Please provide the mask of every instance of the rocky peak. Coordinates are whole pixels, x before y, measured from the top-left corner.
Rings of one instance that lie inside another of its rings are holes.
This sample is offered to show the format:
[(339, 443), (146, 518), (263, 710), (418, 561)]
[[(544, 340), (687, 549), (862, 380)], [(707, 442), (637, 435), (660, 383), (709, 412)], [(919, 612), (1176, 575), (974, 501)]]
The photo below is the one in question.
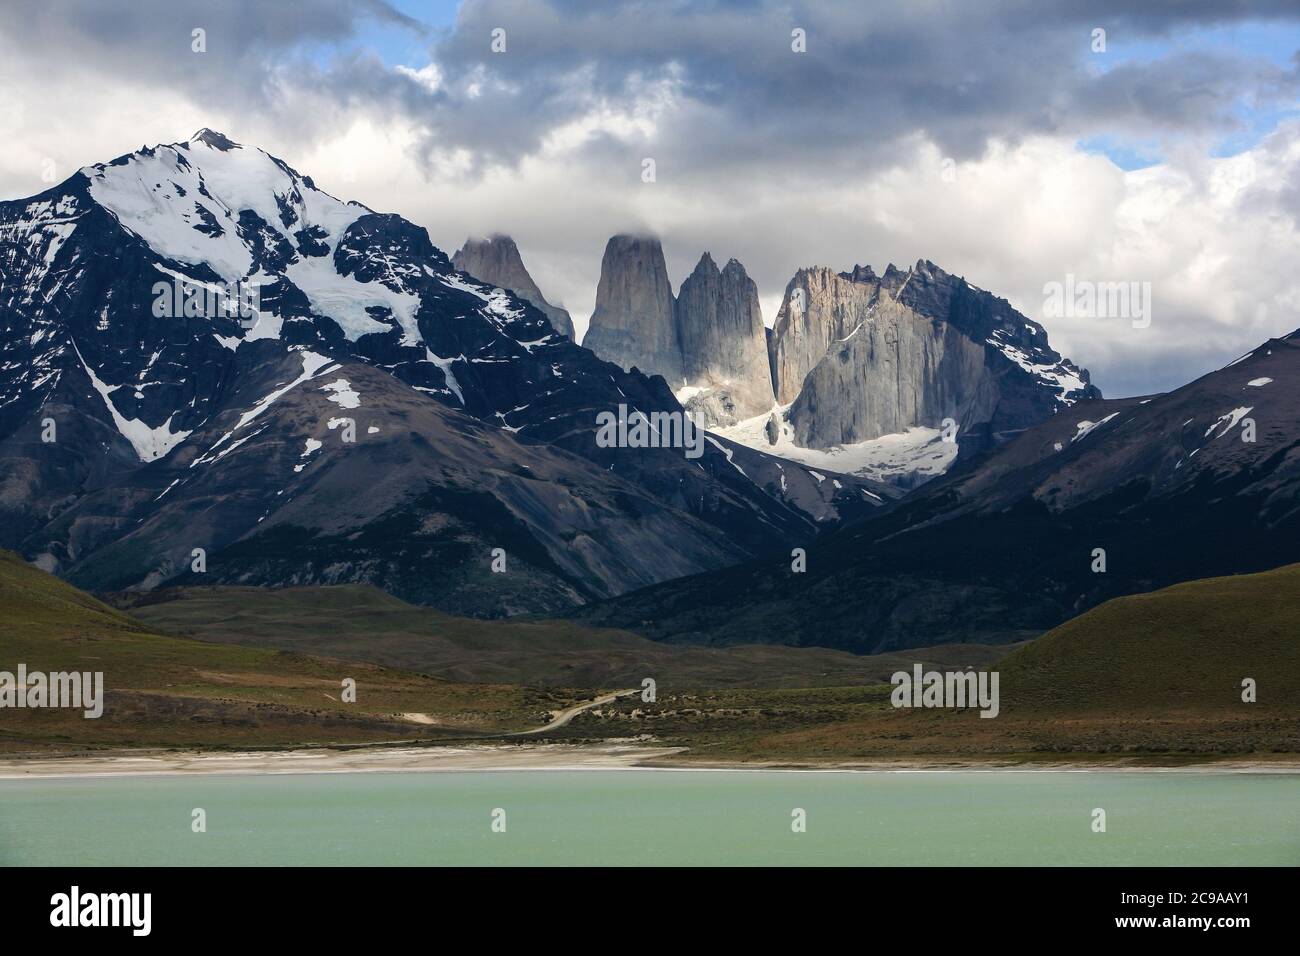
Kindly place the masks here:
[(756, 286), (739, 261), (732, 257), (720, 271), (710, 252), (704, 252), (674, 298), (659, 241), (651, 237), (621, 235), (611, 238), (605, 250), (595, 312), (583, 344), (607, 360), (666, 378), (680, 400), (705, 426), (729, 425), (770, 410), (773, 400), (767, 342)]
[(853, 270), (845, 276), (852, 281), (873, 284), (878, 284), (880, 280), (870, 265), (855, 265)]
[(1079, 399), (1100, 397), (1085, 372), (1049, 348), (1045, 331), (1000, 298), (976, 288), (924, 258), (905, 271), (890, 263), (879, 277), (869, 266), (857, 265), (847, 274), (821, 268), (801, 269), (790, 282), (775, 324), (771, 344), (773, 379), (778, 402), (792, 403), (788, 415), (796, 444), (817, 448), (862, 442), (915, 427), (937, 428), (945, 417), (957, 422), (961, 435), (979, 435), (981, 444), (1028, 427)]
[(787, 286), (784, 298), (774, 323), (771, 345), (771, 367), (776, 400), (781, 404), (793, 402), (798, 395), (806, 375), (825, 355), (833, 342), (846, 338), (870, 313), (879, 291), (879, 282), (864, 280), (871, 267), (858, 267), (854, 271), (861, 277), (857, 282), (826, 267), (814, 266), (798, 270)]
[(603, 255), (595, 306), (583, 344), (601, 357), (626, 369), (636, 367), (649, 374), (661, 374), (674, 389), (685, 385), (680, 345), (674, 314), (674, 299), (660, 242), (656, 237), (621, 234), (611, 237)]
[(567, 311), (548, 302), (525, 267), (515, 241), (509, 236), (496, 234), (486, 239), (469, 237), (451, 259), (455, 268), (479, 280), (515, 293), (545, 313), (556, 331), (573, 341), (575, 335), (572, 320)]
[(911, 270), (901, 270), (891, 262), (887, 266), (879, 281), (879, 287), (893, 294), (897, 294), (905, 285), (912, 275)]
[(228, 151), (242, 148), (239, 144), (234, 142), (224, 134), (205, 127), (197, 131), (189, 140), (189, 144), (201, 143), (219, 151)]
[(707, 250), (701, 256), (692, 272), (682, 283), (678, 296), (679, 300), (684, 293), (692, 289), (697, 288), (705, 284), (718, 284), (721, 279), (721, 274), (710, 254)]
[(732, 257), (720, 273), (710, 254), (705, 252), (690, 276), (682, 283), (675, 305), (675, 319), (680, 343), (685, 380), (692, 393), (686, 400), (687, 408), (698, 413), (705, 425), (728, 425), (770, 410), (773, 399), (767, 353), (766, 338), (756, 286), (741, 264)]
[(741, 281), (742, 278), (749, 278), (743, 265), (738, 260), (734, 258), (729, 258), (722, 271), (723, 277), (729, 277), (731, 281)]

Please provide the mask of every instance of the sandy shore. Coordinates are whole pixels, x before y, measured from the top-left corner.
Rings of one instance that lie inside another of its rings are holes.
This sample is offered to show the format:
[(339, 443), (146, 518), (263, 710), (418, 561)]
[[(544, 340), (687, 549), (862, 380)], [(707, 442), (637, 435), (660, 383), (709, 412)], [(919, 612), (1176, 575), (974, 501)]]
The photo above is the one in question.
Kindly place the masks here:
[(321, 748), (280, 751), (224, 752), (176, 751), (136, 751), (86, 755), (15, 757), (0, 758), (0, 779), (154, 775), (409, 772), (630, 769), (692, 771), (895, 772), (981, 771), (1002, 772), (1053, 772), (1072, 771), (1191, 773), (1300, 773), (1300, 759), (1256, 760), (1235, 759), (1179, 766), (1157, 766), (1127, 761), (1101, 764), (1072, 761), (1023, 763), (992, 759), (974, 760), (931, 759), (812, 763), (784, 762), (708, 762), (684, 759), (684, 748), (657, 747), (631, 741), (589, 745), (551, 744), (485, 744), (468, 746)]
[(47, 777), (89, 777), (130, 775), (261, 774), (512, 770), (616, 769), (632, 767), (678, 753), (678, 749), (622, 744), (590, 745), (534, 744), (526, 745), (480, 745), (460, 747), (399, 747), (246, 752), (153, 751), (56, 757), (0, 758), (0, 779)]

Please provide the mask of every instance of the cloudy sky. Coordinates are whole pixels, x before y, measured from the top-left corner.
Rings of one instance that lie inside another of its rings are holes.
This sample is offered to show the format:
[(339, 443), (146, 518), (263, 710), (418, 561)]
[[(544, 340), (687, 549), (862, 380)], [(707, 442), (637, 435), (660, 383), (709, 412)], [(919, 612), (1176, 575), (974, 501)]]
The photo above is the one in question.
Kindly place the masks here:
[[(335, 0), (188, 2), (178, 0), (8, 0), (0, 9), (0, 199), (32, 195), (84, 165), (210, 127), (279, 156), (336, 195), (414, 219), (450, 255), (468, 234), (511, 233), (543, 292), (571, 310), (581, 333), (592, 308), (604, 242), (615, 232), (651, 231), (662, 238), (675, 285), (707, 249), (719, 263), (738, 257), (756, 280), (770, 325), (786, 284), (798, 266), (906, 265), (924, 257), (1000, 295), (1048, 327), (1054, 346), (1089, 368), (1105, 393), (1118, 396), (1171, 388), (1232, 359), (1265, 338), (1300, 328), (1300, 3), (1238, 0), (1133, 3), (1129, 0), (913, 0), (909, 2), (637, 2), (558, 0)], [(1151, 322), (1045, 315), (1044, 285), (1075, 281), (1151, 283)], [(644, 160), (655, 160), (655, 182), (643, 182)], [(193, 52), (195, 29), (204, 30), (206, 52)], [(796, 29), (807, 38), (804, 53), (791, 49)]]

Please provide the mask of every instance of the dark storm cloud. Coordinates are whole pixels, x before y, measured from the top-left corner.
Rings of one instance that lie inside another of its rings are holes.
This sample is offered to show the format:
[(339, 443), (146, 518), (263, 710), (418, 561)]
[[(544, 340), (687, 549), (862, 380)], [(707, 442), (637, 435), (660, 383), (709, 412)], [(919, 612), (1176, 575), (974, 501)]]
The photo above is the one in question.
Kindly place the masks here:
[(6, 33), (48, 52), (55, 52), (61, 44), (70, 44), (117, 54), (120, 67), (130, 70), (173, 59), (172, 37), (180, 37), (188, 51), (191, 29), (201, 27), (220, 40), (221, 52), (235, 56), (252, 55), (290, 48), (304, 42), (336, 41), (352, 36), (361, 20), (372, 19), (424, 32), (424, 27), (383, 0), (295, 0), (291, 3), (244, 0), (181, 2), (177, 0), (133, 0), (117, 3), (100, 0), (8, 0), (1, 10)]
[[(310, 82), (318, 69), (313, 65), (320, 50), (350, 41), (363, 23), (370, 22), (409, 29), (416, 36), (425, 36), (425, 27), (382, 0), (296, 0), (292, 3), (261, 0), (223, 0), (219, 2), (179, 2), (175, 0), (131, 0), (122, 3), (99, 0), (9, 0), (0, 7), (0, 46), (9, 57), (25, 61), (28, 70), (98, 73), (107, 81), (144, 90), (161, 86), (184, 91), (222, 111), (279, 108), (275, 92), (279, 82)], [(196, 55), (191, 46), (195, 28), (205, 32), (206, 53)]]
[(1211, 131), (1221, 134), (1237, 129), (1242, 124), (1236, 112), (1245, 97), (1254, 103), (1295, 98), (1300, 88), (1300, 70), (1285, 70), (1271, 64), (1218, 53), (1198, 51), (1178, 55), (1153, 63), (1126, 63), (1104, 74), (1078, 92), (1077, 102), (1088, 122), (1111, 129), (1118, 123), (1136, 133), (1156, 131)]
[[(979, 156), (992, 137), (1012, 143), (1034, 133), (1202, 132), (1226, 126), (1241, 97), (1295, 94), (1295, 74), (1231, 53), (1174, 52), (1153, 62), (1123, 64), (1107, 71), (1106, 55), (1090, 50), (1092, 28), (1105, 28), (1110, 44), (1162, 36), (1179, 28), (1251, 17), (1300, 16), (1293, 4), (1148, 4), (1134, 13), (1127, 4), (1059, 2), (861, 4), (857, 3), (538, 3), (519, 0), (472, 0), (463, 7), (454, 30), (431, 51), (448, 81), (449, 95), (426, 118), (433, 136), (468, 147), (487, 159), (509, 162), (536, 150), (549, 130), (583, 113), (594, 100), (629, 101), (649, 82), (675, 78), (685, 107), (667, 123), (656, 143), (663, 155), (690, 167), (705, 162), (722, 166), (824, 163), (853, 169), (892, 161), (892, 144), (913, 134), (925, 135), (956, 161)], [(460, 77), (486, 77), (476, 98), (456, 94)], [(489, 53), (489, 37), (494, 28), (506, 29), (507, 53)], [(807, 30), (807, 53), (791, 52), (791, 29)]]
[[(653, 139), (656, 158), (687, 176), (713, 166), (735, 171), (821, 166), (830, 171), (867, 169), (896, 161), (895, 143), (921, 135), (958, 161), (979, 156), (994, 138), (1013, 143), (1035, 133), (1142, 135), (1227, 129), (1242, 97), (1295, 95), (1296, 74), (1222, 50), (1216, 53), (1174, 52), (1155, 61), (1115, 65), (1089, 49), (1093, 27), (1106, 28), (1110, 44), (1161, 37), (1181, 28), (1300, 14), (1292, 2), (1020, 2), (803, 3), (751, 2), (576, 2), (569, 0), (467, 0), (452, 27), (429, 47), (444, 86), (433, 92), (378, 58), (346, 47), (367, 21), (404, 27), (419, 35), (427, 28), (381, 0), (197, 3), (154, 0), (124, 4), (18, 1), (0, 10), (0, 27), (12, 50), (80, 69), (99, 69), (128, 84), (167, 83), (222, 111), (289, 112), (277, 91), (295, 87), (331, 101), (331, 106), (403, 115), (423, 136), (425, 149), (469, 149), (477, 169), (492, 163), (512, 164), (537, 151), (550, 132), (599, 106), (631, 106), (656, 93), (674, 98)], [(286, 114), (284, 121), (303, 130), (335, 120), (327, 108), (320, 117)], [(190, 30), (207, 30), (208, 55), (190, 55)], [(507, 52), (493, 55), (488, 47), (495, 27), (506, 30)], [(807, 53), (791, 52), (791, 30), (807, 30)], [(590, 148), (618, 154), (617, 144), (598, 136)]]

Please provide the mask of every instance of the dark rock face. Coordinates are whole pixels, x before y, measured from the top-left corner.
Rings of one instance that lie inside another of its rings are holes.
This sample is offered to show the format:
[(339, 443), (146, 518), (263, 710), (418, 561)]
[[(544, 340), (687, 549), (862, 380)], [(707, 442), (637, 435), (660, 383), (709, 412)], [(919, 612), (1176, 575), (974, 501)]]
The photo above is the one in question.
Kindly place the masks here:
[(452, 258), (453, 267), (485, 283), (507, 289), (538, 308), (547, 316), (555, 330), (572, 341), (575, 337), (572, 319), (567, 311), (548, 302), (526, 269), (514, 240), (508, 236), (495, 235), (487, 239), (468, 239)]
[(1083, 371), (1049, 348), (1045, 331), (997, 297), (974, 288), (925, 260), (905, 272), (890, 266), (880, 278), (867, 266), (838, 274), (823, 268), (799, 270), (789, 286), (773, 332), (771, 352), (777, 400), (791, 405), (788, 415), (798, 444), (815, 449), (865, 441), (920, 425), (938, 428), (944, 419), (953, 419), (961, 435), (983, 435), (982, 444), (1020, 431), (1077, 401), (1101, 396)]
[[(91, 587), (150, 587), (187, 572), (192, 548), (206, 549), (209, 575), (261, 584), (366, 580), (410, 597), (477, 615), (554, 609), (802, 541), (816, 530), (813, 516), (751, 481), (712, 443), (696, 461), (671, 448), (600, 448), (595, 413), (626, 405), (645, 411), (681, 411), (664, 382), (620, 369), (556, 333), (546, 316), (527, 301), (459, 273), (419, 226), (327, 195), (281, 160), (208, 131), (186, 142), (149, 149), (82, 170), (42, 195), (0, 206), (0, 543)], [(159, 307), (158, 285), (183, 288), (183, 298), (249, 281), (260, 289), (260, 301), (248, 316)], [(491, 572), (487, 546), (503, 548), (519, 579)], [(341, 439), (350, 421), (355, 443)]]
[(603, 256), (595, 306), (583, 344), (602, 358), (628, 370), (636, 368), (649, 375), (661, 375), (674, 390), (686, 384), (680, 342), (674, 316), (674, 299), (661, 246), (656, 238), (618, 235), (609, 239)]
[[(663, 505), (638, 486), (545, 444), (523, 444), (505, 429), (495, 428), (430, 399), (366, 362), (319, 360), (314, 352), (275, 354), (268, 348), (258, 369), (249, 369), (224, 410), (167, 456), (83, 497), (23, 543), (38, 559), (86, 588), (115, 589), (182, 580), (188, 583), (298, 584), (375, 583), (404, 598), (478, 616), (557, 610), (706, 565), (731, 562), (744, 555), (720, 530)], [(239, 421), (285, 381), (299, 382), (242, 428)], [(194, 547), (207, 551), (207, 566), (201, 575), (190, 571)], [(504, 551), (506, 573), (492, 572), (493, 550)], [(338, 396), (351, 393), (356, 408), (337, 405)], [(356, 437), (347, 441), (345, 418), (352, 421)]]
[(776, 445), (780, 436), (781, 426), (780, 421), (775, 413), (772, 413), (765, 425), (764, 432), (768, 445)]

